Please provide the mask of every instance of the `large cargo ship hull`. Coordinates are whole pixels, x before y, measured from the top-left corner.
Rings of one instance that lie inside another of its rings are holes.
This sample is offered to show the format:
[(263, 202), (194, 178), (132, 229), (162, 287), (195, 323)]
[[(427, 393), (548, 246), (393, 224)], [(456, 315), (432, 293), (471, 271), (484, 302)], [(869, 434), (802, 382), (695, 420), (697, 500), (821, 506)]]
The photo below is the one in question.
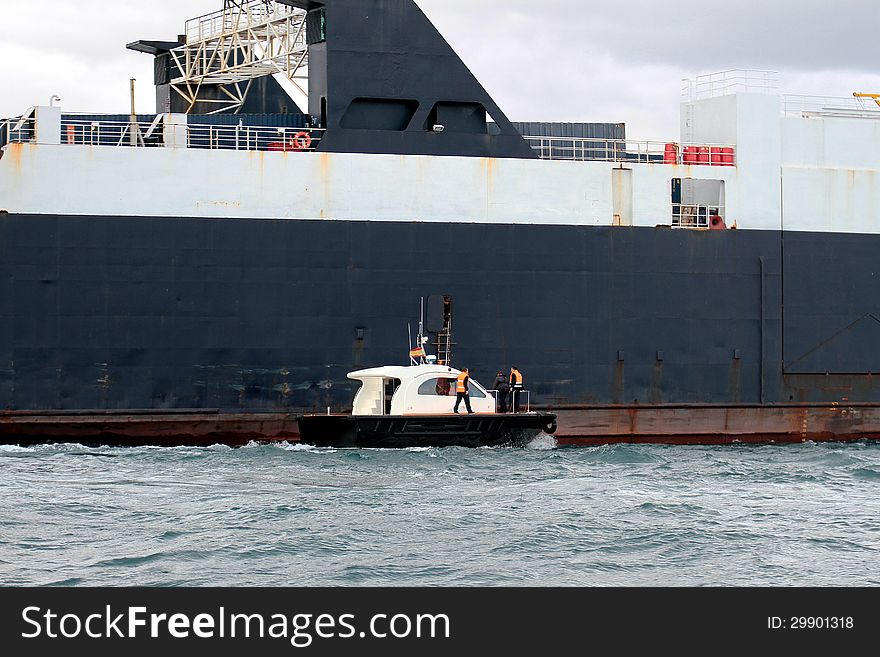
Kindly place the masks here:
[[(3, 214), (0, 221), (0, 403), (6, 414), (50, 411), (173, 412), (213, 409), (222, 414), (285, 413), (349, 409), (355, 390), (345, 373), (359, 367), (397, 360), (407, 345), (407, 328), (422, 296), (445, 295), (454, 301), (455, 361), (484, 380), (515, 363), (525, 374), (533, 407), (571, 409), (560, 413), (558, 438), (563, 442), (631, 440), (713, 442), (752, 436), (759, 440), (875, 437), (841, 418), (842, 408), (880, 404), (880, 392), (875, 382), (878, 294), (873, 278), (877, 236), (766, 231), (687, 231), (657, 228), (132, 217)], [(812, 429), (791, 431), (806, 408), (818, 409)], [(621, 432), (621, 416), (634, 414), (653, 419)], [(778, 418), (777, 428), (766, 428), (761, 418)]]

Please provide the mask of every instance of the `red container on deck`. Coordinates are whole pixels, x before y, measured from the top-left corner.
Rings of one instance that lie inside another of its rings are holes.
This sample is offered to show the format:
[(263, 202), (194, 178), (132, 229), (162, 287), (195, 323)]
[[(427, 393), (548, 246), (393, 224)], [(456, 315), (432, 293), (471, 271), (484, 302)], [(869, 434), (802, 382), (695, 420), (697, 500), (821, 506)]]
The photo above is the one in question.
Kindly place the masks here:
[(725, 147), (720, 149), (722, 153), (721, 157), (721, 161), (724, 166), (735, 166), (735, 149), (731, 147)]
[(664, 164), (678, 164), (678, 144), (672, 143), (668, 143), (665, 145), (664, 156)]
[(684, 164), (689, 165), (697, 164), (698, 160), (698, 151), (697, 147), (693, 146), (686, 146), (684, 149), (684, 153), (683, 160)]
[(723, 148), (719, 147), (711, 147), (709, 153), (709, 164), (712, 166), (722, 166), (724, 162), (723, 155)]
[(697, 154), (698, 164), (703, 165), (708, 165), (710, 160), (710, 151), (709, 147), (698, 147)]
[(287, 147), (286, 142), (272, 142), (267, 144), (267, 151), (286, 151)]

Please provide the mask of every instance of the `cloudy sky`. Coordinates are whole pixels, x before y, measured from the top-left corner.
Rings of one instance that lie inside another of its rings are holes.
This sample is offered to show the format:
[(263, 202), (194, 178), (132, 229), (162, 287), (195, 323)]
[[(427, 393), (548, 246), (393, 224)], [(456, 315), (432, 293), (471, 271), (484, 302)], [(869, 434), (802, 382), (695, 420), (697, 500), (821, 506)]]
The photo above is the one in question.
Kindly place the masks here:
[[(678, 107), (682, 78), (733, 68), (779, 70), (784, 93), (849, 96), (855, 91), (880, 92), (880, 3), (873, 0), (464, 0), (416, 0), (513, 121), (626, 121), (631, 138), (666, 140), (678, 136)], [(154, 112), (151, 57), (125, 51), (124, 44), (139, 39), (173, 39), (186, 19), (222, 8), (222, 0), (154, 0), (138, 3), (97, 0), (43, 0), (38, 3), (4, 1), (4, 17), (0, 25), (0, 116), (17, 115), (31, 105), (47, 103), (51, 94), (59, 94), (70, 111), (128, 112), (128, 78), (138, 78), (138, 111)]]

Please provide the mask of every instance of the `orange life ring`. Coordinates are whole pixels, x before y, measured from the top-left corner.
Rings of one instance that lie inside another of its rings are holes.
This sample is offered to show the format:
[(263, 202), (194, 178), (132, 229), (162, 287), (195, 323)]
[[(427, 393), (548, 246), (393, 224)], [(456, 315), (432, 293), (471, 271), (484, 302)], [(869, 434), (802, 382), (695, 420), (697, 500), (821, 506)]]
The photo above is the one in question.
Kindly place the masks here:
[(311, 148), (312, 140), (308, 132), (298, 132), (290, 142), (290, 147), (296, 151), (303, 151)]

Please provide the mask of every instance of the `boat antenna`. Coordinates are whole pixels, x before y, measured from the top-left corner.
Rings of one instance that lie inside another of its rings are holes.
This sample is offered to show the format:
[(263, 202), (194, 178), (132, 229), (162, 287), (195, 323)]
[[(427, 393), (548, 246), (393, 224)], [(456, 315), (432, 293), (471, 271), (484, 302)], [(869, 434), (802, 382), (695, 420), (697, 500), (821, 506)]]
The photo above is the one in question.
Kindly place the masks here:
[(411, 365), (415, 366), (426, 363), (427, 357), (425, 346), (428, 340), (424, 335), (424, 323), (425, 301), (423, 296), (420, 300), (420, 315), (417, 339), (417, 343), (414, 348), (412, 345), (412, 332), (411, 325), (408, 323), (409, 341), (410, 349), (409, 353), (410, 357)]
[(417, 347), (420, 351), (419, 362), (424, 365), (426, 359), (425, 345), (427, 340), (424, 336), (425, 298), (420, 296), (420, 317), (419, 324), (418, 343)]
[(410, 355), (410, 361), (411, 365), (417, 365), (416, 361), (413, 355), (412, 338), (412, 334), (411, 323), (408, 323), (408, 347)]
[(425, 306), (425, 302), (424, 297), (420, 297), (420, 309), (419, 332), (418, 334), (419, 338), (419, 346), (423, 346), (422, 339), (424, 332), (424, 322)]

